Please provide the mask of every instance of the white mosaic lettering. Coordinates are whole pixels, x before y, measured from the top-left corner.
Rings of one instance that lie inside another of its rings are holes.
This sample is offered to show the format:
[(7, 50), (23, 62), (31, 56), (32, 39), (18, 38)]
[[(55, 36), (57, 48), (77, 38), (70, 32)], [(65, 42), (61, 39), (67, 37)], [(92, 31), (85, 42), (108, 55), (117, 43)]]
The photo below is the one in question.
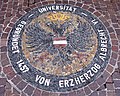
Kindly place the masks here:
[(77, 77), (73, 79), (76, 81), (74, 82), (78, 85), (81, 84), (80, 79), (81, 78)]
[(90, 71), (92, 70), (88, 70), (87, 73), (92, 77), (95, 75)]
[(70, 82), (70, 86), (75, 86), (74, 82), (73, 84), (73, 79), (69, 79)]
[(23, 60), (21, 60), (17, 62), (18, 66), (23, 73), (30, 71), (28, 70), (30, 69), (26, 66), (28, 65), (25, 65)]
[(86, 82), (84, 77), (83, 76), (82, 74), (81, 76), (79, 76), (80, 79), (82, 83)]
[(64, 85), (65, 87), (69, 87), (69, 83), (68, 85), (69, 81), (68, 80), (64, 80)]
[(41, 86), (43, 84), (45, 86), (49, 86), (50, 84), (50, 79), (45, 79), (47, 78), (37, 75), (36, 76), (35, 82), (38, 82)]
[(95, 25), (99, 22), (98, 21), (97, 22), (95, 18), (94, 20), (90, 21)]
[(92, 67), (91, 70), (95, 73), (99, 72), (98, 71), (95, 67)]
[(90, 79), (89, 75), (86, 73), (84, 73), (84, 77), (88, 80)]
[(59, 83), (59, 87), (64, 87), (63, 84), (64, 84), (62, 79), (61, 81), (60, 79)]

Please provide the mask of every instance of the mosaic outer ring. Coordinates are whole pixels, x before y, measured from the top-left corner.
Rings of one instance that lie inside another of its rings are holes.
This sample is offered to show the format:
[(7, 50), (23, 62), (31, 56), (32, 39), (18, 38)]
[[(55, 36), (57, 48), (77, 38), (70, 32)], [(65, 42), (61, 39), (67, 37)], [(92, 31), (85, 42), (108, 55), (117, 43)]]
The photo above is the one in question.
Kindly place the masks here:
[[(30, 23), (32, 19), (36, 18), (36, 16), (40, 15), (37, 12), (38, 8), (36, 8), (29, 12), (19, 19), (19, 21), (17, 21), (11, 32), (10, 32), (8, 44), (8, 54), (10, 58), (12, 64), (14, 68), (21, 77), (32, 84), (40, 88), (41, 89), (48, 91), (60, 92), (64, 92), (68, 91), (75, 90), (84, 86), (88, 85), (89, 83), (94, 81), (103, 71), (108, 63), (111, 53), (111, 46), (110, 37), (108, 33), (108, 32), (105, 27), (102, 23), (97, 17), (93, 15), (89, 12), (79, 7), (76, 7), (77, 9), (75, 13), (73, 13), (81, 16), (83, 16), (83, 18), (87, 19), (87, 21), (91, 24), (97, 34), (97, 28), (98, 28), (102, 27), (100, 28), (104, 29), (106, 35), (108, 39), (107, 45), (108, 45), (107, 49), (108, 47), (107, 57), (104, 63), (102, 66), (102, 67), (96, 75), (94, 75), (94, 77), (90, 80), (85, 83), (79, 85), (74, 87), (64, 88), (59, 88), (58, 84), (56, 83), (60, 80), (65, 79), (69, 79), (76, 76), (81, 76), (79, 75), (85, 72), (90, 69), (93, 64), (89, 64), (91, 65), (89, 66), (83, 70), (67, 76), (56, 76), (48, 74), (46, 74), (32, 67), (24, 56), (23, 52), (22, 54), (21, 43), (21, 39), (19, 39), (18, 44), (19, 42), (18, 46), (19, 46), (20, 53), (19, 55), (17, 54), (13, 54), (11, 48), (11, 43), (12, 37), (17, 26), (22, 20), (27, 21), (27, 23)], [(46, 87), (42, 85), (37, 84), (39, 83), (34, 82), (35, 80), (36, 74), (40, 74), (40, 75), (45, 77), (48, 78), (52, 78), (50, 79), (54, 81), (51, 81), (51, 86), (47, 87)], [(15, 63), (20, 59), (22, 59), (27, 66), (29, 66), (30, 70), (29, 72), (24, 73), (23, 74), (20, 70), (17, 64)], [(95, 56), (93, 61), (91, 62), (93, 63), (97, 62), (99, 65), (99, 63), (102, 64), (103, 62), (100, 60), (96, 60), (100, 52), (99, 51), (99, 44), (101, 43), (98, 44), (98, 49)], [(96, 26), (93, 26), (91, 22), (91, 20), (92, 20), (95, 19), (100, 23)], [(87, 17), (87, 18), (80, 14), (81, 12), (82, 14), (82, 12), (90, 16)], [(28, 17), (32, 14), (34, 13), (35, 15), (29, 18)], [(24, 29), (22, 29), (20, 34), (22, 34), (22, 33)], [(100, 42), (99, 40), (99, 39), (98, 37), (98, 42)], [(51, 6), (53, 5), (49, 5), (47, 6)], [(70, 6), (72, 5), (67, 5)], [(53, 6), (55, 6), (54, 4)], [(74, 7), (73, 5), (72, 7)], [(40, 8), (42, 8), (41, 6)]]

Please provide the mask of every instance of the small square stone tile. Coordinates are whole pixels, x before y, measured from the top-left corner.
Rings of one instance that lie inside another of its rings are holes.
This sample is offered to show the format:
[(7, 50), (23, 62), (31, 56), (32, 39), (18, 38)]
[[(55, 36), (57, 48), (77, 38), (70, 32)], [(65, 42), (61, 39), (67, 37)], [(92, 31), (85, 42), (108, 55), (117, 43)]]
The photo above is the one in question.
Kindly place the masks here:
[(70, 2), (67, 0), (63, 0), (63, 4), (68, 4)]
[(5, 92), (5, 87), (3, 86), (4, 87), (0, 87), (0, 94), (4, 94)]
[(118, 46), (112, 46), (112, 50), (115, 52), (118, 52)]
[(17, 74), (12, 80), (12, 82), (16, 85), (23, 79), (19, 76)]
[(0, 47), (1, 52), (7, 52), (7, 47), (5, 46), (1, 46), (3, 47)]
[(77, 96), (77, 92), (75, 91), (71, 92), (70, 91), (69, 96)]
[(97, 90), (99, 86), (98, 85), (95, 81), (94, 83), (93, 83), (89, 85), (90, 89), (94, 91), (95, 90)]
[(88, 10), (93, 13), (95, 10), (96, 9), (90, 8)]
[(85, 96), (85, 91), (83, 89), (79, 89), (78, 91), (77, 89), (77, 96)]
[[(7, 39), (1, 39), (0, 46), (3, 47), (1, 46), (6, 46), (7, 44)], [(4, 53), (6, 53), (5, 51)]]
[(89, 7), (88, 5), (84, 4), (83, 3), (82, 8), (87, 10)]
[(13, 94), (20, 95), (20, 93), (17, 89), (13, 88)]
[(112, 76), (110, 76), (107, 81), (107, 83), (113, 83), (113, 79)]
[(1, 56), (1, 61), (5, 60), (7, 57), (7, 53), (2, 53), (0, 54)]
[(107, 91), (107, 96), (116, 96), (115, 91)]
[(39, 89), (35, 89), (34, 94), (33, 92), (33, 96), (39, 96), (37, 95), (42, 96), (41, 91)]
[(98, 91), (95, 91), (88, 96), (99, 96), (97, 92)]
[(99, 96), (107, 96), (106, 91), (99, 91)]
[(116, 60), (112, 58), (110, 60), (110, 64), (113, 66), (117, 65), (116, 64)]
[(102, 76), (103, 76), (104, 80), (106, 80), (110, 75), (110, 73), (109, 73), (105, 70)]
[(69, 4), (74, 5), (75, 5), (75, 2), (73, 1), (69, 1)]
[(50, 91), (49, 96), (59, 96), (59, 93), (51, 93)]
[(101, 91), (106, 89), (106, 85), (104, 84), (100, 86), (97, 90), (97, 91)]
[(81, 7), (82, 5), (82, 3), (77, 2), (76, 5), (77, 6)]
[(8, 74), (13, 71), (13, 70), (12, 66), (6, 66), (8, 67), (4, 67), (3, 70), (5, 74)]
[[(3, 39), (7, 39), (8, 35), (8, 33), (3, 33), (1, 38)], [(9, 31), (10, 31), (10, 30), (9, 29)], [(7, 31), (6, 30), (6, 32), (7, 32)]]
[(109, 65), (108, 65), (106, 69), (109, 73), (112, 73), (114, 68), (113, 66)]
[(115, 89), (113, 84), (112, 83), (108, 83), (106, 84), (107, 90), (114, 90)]
[(104, 84), (105, 80), (103, 77), (104, 76), (101, 76), (96, 80), (99, 85), (100, 86)]
[(49, 2), (45, 1), (41, 3), (44, 5), (48, 5), (48, 3)]
[(7, 79), (5, 78), (0, 78), (0, 87), (2, 85), (6, 85), (6, 83)]
[(6, 82), (5, 90), (6, 88), (6, 90), (11, 88), (11, 84), (8, 82)]
[(61, 4), (63, 2), (60, 0), (55, 0), (56, 5), (57, 4)]
[(111, 34), (111, 32), (115, 32), (114, 31), (112, 27), (108, 27), (108, 30)]
[(114, 33), (110, 33), (111, 40), (112, 39), (117, 39), (116, 35)]
[(114, 82), (115, 88), (120, 87), (120, 80), (114, 80)]
[(120, 89), (115, 89), (116, 96), (120, 96)]
[(26, 87), (27, 83), (23, 81), (22, 81), (16, 86), (21, 90), (22, 90)]
[(31, 86), (29, 85), (25, 88), (24, 92), (28, 95), (31, 96), (34, 90), (35, 89)]
[[(117, 53), (113, 52), (112, 53), (112, 58), (117, 59)], [(112, 41), (116, 44), (114, 45), (117, 45), (117, 40)]]
[(49, 92), (45, 91), (42, 91), (42, 96), (49, 96)]
[(69, 96), (69, 93), (62, 93), (58, 96)]
[(119, 72), (115, 72), (112, 74), (113, 80), (116, 79), (120, 79), (120, 73)]
[(9, 80), (13, 78), (16, 74), (13, 70), (12, 73), (11, 71), (8, 75), (7, 73), (7, 77)]
[(84, 87), (85, 94), (87, 95), (91, 94), (91, 89), (90, 91), (89, 87)]
[(10, 64), (9, 60), (10, 59), (6, 58), (2, 60), (1, 65), (4, 67)]

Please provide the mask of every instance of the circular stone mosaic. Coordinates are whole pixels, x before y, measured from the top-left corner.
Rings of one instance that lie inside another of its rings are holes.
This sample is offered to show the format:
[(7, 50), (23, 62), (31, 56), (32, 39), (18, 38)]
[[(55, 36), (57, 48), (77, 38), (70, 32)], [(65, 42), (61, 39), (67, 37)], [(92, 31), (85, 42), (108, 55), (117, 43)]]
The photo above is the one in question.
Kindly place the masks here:
[(89, 12), (81, 8), (68, 5), (49, 5), (34, 9), (29, 12), (19, 19), (16, 23), (9, 36), (8, 47), (8, 54), (10, 58), (11, 63), (17, 72), (24, 79), (37, 87), (47, 91), (62, 92), (75, 90), (84, 86), (95, 80), (101, 73), (105, 68), (109, 60), (111, 51), (111, 45), (109, 35), (105, 27), (100, 20)]

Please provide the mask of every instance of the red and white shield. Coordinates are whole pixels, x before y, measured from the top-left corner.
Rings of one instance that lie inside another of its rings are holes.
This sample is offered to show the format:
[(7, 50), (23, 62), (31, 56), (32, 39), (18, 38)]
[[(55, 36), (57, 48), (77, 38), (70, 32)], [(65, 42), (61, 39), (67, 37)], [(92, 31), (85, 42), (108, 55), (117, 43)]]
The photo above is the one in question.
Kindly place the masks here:
[(57, 48), (63, 48), (67, 46), (67, 42), (66, 37), (55, 37), (53, 40), (53, 45)]

